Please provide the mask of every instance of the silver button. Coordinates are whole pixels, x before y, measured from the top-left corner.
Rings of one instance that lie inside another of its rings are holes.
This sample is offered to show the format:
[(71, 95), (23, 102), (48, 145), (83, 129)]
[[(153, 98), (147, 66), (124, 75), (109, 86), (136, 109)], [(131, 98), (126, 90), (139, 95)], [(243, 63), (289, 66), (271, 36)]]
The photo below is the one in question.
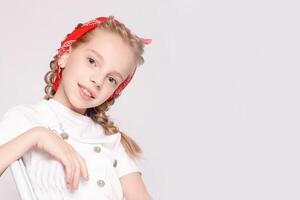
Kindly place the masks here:
[(103, 180), (99, 180), (98, 179), (97, 184), (99, 187), (104, 187), (105, 186), (105, 182)]
[(99, 146), (95, 146), (94, 149), (94, 151), (98, 153), (101, 152), (101, 147)]
[(65, 140), (66, 139), (68, 139), (68, 134), (64, 132), (59, 135)]
[(116, 167), (117, 165), (117, 160), (114, 160), (113, 167)]

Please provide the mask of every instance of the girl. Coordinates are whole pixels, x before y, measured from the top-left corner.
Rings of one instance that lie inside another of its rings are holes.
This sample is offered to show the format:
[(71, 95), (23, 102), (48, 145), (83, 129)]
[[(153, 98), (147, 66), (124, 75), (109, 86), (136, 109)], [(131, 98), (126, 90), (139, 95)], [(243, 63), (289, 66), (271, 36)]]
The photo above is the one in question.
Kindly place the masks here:
[(102, 199), (149, 200), (150, 196), (146, 189), (141, 177), (141, 171), (137, 166), (135, 160), (142, 152), (139, 146), (128, 136), (115, 126), (106, 113), (110, 107), (120, 95), (122, 91), (132, 78), (138, 65), (143, 64), (144, 60), (142, 56), (144, 45), (150, 43), (151, 39), (139, 38), (112, 16), (107, 17), (99, 17), (84, 24), (79, 24), (62, 42), (57, 54), (50, 63), (51, 70), (45, 75), (46, 86), (44, 98), (35, 104), (20, 104), (9, 109), (3, 116), (0, 122), (0, 175), (14, 161), (22, 157), (32, 188), (37, 199), (47, 200), (70, 199)]

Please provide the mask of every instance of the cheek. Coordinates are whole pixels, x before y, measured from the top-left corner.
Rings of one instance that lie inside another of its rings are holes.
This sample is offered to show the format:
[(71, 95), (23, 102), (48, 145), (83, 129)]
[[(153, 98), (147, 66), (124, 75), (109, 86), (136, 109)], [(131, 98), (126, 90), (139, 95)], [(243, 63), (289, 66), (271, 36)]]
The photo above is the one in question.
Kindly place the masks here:
[(74, 82), (79, 82), (83, 80), (83, 78), (88, 76), (88, 72), (80, 67), (73, 65), (71, 67), (71, 65), (67, 67), (69, 68), (65, 68), (63, 72), (63, 79), (64, 84), (68, 85), (72, 85), (76, 83)]
[(107, 85), (101, 88), (103, 89), (98, 93), (98, 100), (100, 101), (104, 101), (108, 99), (113, 93), (113, 92), (116, 90), (111, 87), (108, 87)]
[(81, 62), (74, 63), (73, 67), (72, 65), (72, 70), (75, 76), (76, 75), (78, 77), (83, 77), (88, 75), (92, 73), (91, 68), (90, 69), (88, 65), (87, 67), (87, 64), (81, 61)]

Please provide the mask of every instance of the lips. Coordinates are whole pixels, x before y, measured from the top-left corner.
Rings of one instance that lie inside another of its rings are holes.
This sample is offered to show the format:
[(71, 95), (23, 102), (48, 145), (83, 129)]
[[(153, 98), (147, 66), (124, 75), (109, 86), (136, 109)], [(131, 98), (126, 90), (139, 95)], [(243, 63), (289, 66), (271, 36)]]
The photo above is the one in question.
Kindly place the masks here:
[(85, 89), (92, 95), (91, 98), (95, 98), (95, 94), (89, 89), (86, 87), (82, 85), (78, 84), (79, 87)]

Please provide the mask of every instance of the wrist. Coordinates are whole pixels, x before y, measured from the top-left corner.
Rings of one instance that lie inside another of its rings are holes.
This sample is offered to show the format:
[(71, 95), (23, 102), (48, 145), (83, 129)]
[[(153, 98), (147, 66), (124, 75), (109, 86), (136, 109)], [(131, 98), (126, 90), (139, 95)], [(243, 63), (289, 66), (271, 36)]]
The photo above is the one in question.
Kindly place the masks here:
[(38, 144), (40, 139), (45, 131), (48, 131), (48, 129), (44, 127), (38, 126), (40, 127), (33, 127), (30, 131), (29, 133), (32, 137), (33, 145), (31, 146), (36, 147), (37, 147)]

